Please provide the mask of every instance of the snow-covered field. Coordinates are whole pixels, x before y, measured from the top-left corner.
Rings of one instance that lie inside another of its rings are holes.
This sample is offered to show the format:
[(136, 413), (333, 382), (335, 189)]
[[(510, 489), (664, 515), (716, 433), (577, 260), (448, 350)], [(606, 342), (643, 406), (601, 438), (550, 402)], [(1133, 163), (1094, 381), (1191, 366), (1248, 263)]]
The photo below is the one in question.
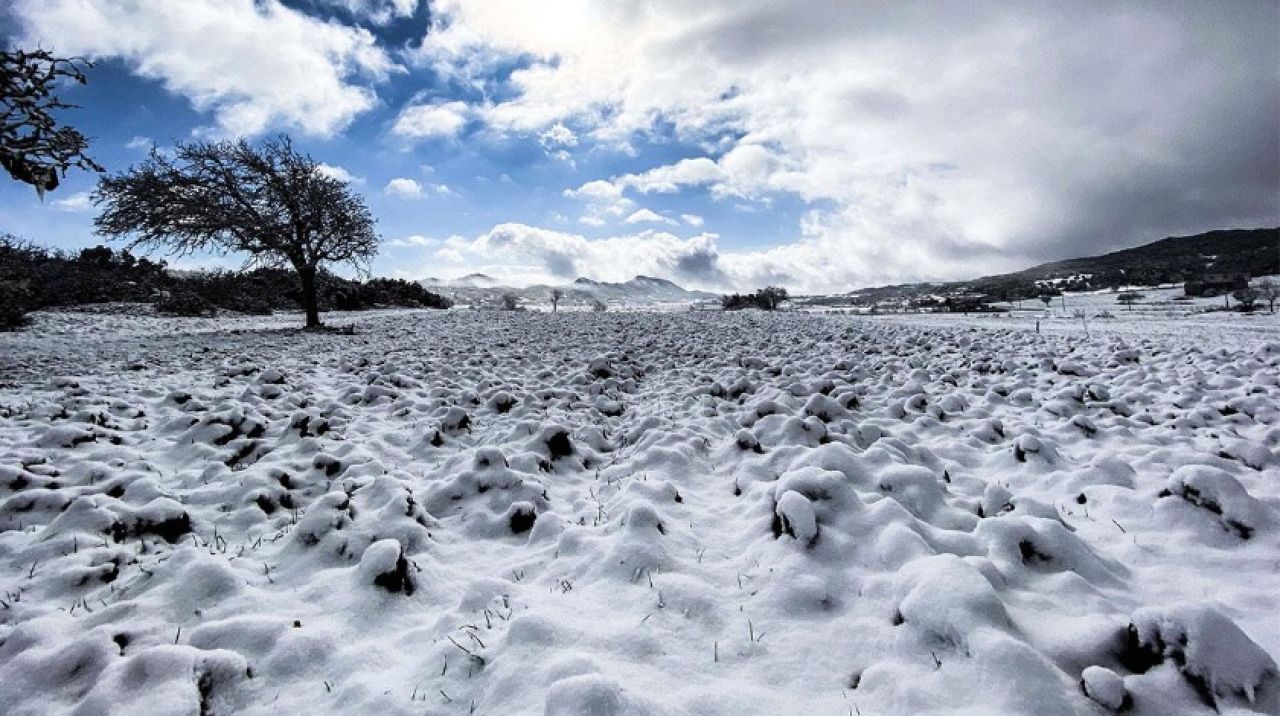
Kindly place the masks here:
[(294, 331), (298, 317), (189, 320), (73, 313), (40, 313), (33, 329), (0, 336), (0, 713), (739, 714), (1108, 713), (1280, 712), (1280, 346), (1273, 317), (1227, 318), (1221, 326), (1121, 314), (1092, 325), (1089, 339), (1065, 317), (1034, 331), (1032, 319), (725, 314), (403, 312), (328, 317), (357, 327), (353, 335)]

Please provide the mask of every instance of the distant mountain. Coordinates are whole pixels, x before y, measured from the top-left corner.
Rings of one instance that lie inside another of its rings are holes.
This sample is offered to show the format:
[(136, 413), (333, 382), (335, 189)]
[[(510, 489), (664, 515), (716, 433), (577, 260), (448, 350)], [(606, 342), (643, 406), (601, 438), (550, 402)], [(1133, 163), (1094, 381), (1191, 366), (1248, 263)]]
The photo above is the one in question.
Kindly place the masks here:
[(684, 289), (670, 280), (640, 275), (622, 283), (600, 282), (582, 276), (565, 285), (537, 285), (521, 288), (503, 286), (498, 280), (483, 274), (472, 274), (454, 280), (425, 279), (419, 283), (430, 290), (450, 297), (458, 304), (483, 305), (497, 304), (503, 295), (509, 293), (515, 294), (523, 303), (549, 305), (551, 291), (558, 288), (565, 293), (560, 306), (587, 306), (597, 300), (617, 306), (691, 303), (717, 299), (718, 294)]
[[(1280, 274), (1280, 228), (1218, 230), (1190, 236), (1170, 237), (1143, 245), (1096, 256), (1069, 259), (1042, 264), (1016, 272), (957, 282), (904, 284), (861, 289), (849, 293), (843, 300), (865, 303), (906, 301), (928, 295), (982, 294), (1001, 300), (1034, 297), (1047, 290), (1083, 291), (1127, 285), (1152, 285), (1181, 282), (1211, 273), (1247, 273), (1253, 276)], [(836, 297), (826, 297), (816, 301), (829, 304)]]
[(645, 303), (662, 303), (685, 302), (718, 298), (717, 294), (687, 290), (668, 280), (640, 275), (621, 283), (598, 282), (587, 278), (577, 278), (570, 286), (572, 291), (586, 293), (607, 301), (612, 300), (620, 302)]
[(495, 287), (500, 285), (499, 280), (482, 273), (472, 273), (451, 281), (455, 285), (461, 286), (482, 287)]

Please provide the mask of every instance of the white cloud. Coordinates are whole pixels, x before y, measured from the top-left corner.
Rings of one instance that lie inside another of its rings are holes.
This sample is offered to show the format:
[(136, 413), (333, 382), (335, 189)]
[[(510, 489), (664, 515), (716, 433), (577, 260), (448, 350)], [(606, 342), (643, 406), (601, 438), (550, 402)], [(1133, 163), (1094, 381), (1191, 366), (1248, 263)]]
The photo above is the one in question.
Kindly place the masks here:
[(341, 166), (331, 165), (322, 162), (317, 165), (317, 171), (324, 175), (340, 181), (352, 184), (360, 184), (364, 183), (363, 177), (357, 177)]
[(694, 227), (700, 227), (704, 225), (704, 220), (702, 216), (694, 214), (684, 213), (686, 214), (681, 214), (681, 219), (687, 224)]
[(515, 264), (515, 275), (540, 277), (544, 280), (564, 281), (584, 274), (597, 280), (625, 281), (639, 274), (668, 277), (688, 285), (705, 286), (721, 285), (726, 279), (717, 266), (717, 235), (707, 233), (685, 239), (664, 231), (650, 230), (593, 240), (580, 235), (516, 223), (499, 224), (471, 241), (454, 240), (449, 246), (473, 264), (497, 256), (525, 262)]
[(620, 188), (633, 188), (643, 193), (674, 193), (684, 186), (701, 186), (723, 181), (726, 173), (717, 162), (707, 157), (699, 157), (681, 160), (672, 164), (658, 167), (642, 173), (624, 175), (613, 182)]
[(599, 180), (593, 180), (575, 189), (566, 189), (562, 194), (569, 198), (582, 198), (590, 200), (606, 200), (611, 201), (621, 198), (622, 194), (621, 188), (610, 182)]
[(539, 135), (540, 142), (549, 150), (555, 147), (574, 147), (578, 145), (579, 140), (576, 134), (564, 124), (558, 122)]
[(67, 197), (55, 200), (52, 204), (59, 210), (71, 213), (87, 213), (93, 211), (94, 207), (90, 192), (85, 191), (69, 195)]
[(419, 5), (419, 0), (322, 0), (328, 4), (345, 9), (357, 18), (365, 20), (375, 25), (384, 25), (395, 19), (411, 17)]
[(677, 225), (678, 222), (668, 217), (663, 216), (647, 208), (641, 208), (625, 218), (624, 223), (628, 224), (647, 223), (659, 223), (673, 225)]
[(583, 215), (579, 218), (579, 222), (591, 226), (598, 227), (619, 219), (635, 210), (636, 206), (635, 202), (623, 196), (621, 187), (614, 183), (601, 180), (593, 180), (576, 189), (565, 189), (563, 195), (568, 198), (583, 200), (586, 204)]
[(17, 0), (11, 11), (23, 26), (24, 44), (56, 47), (60, 54), (124, 59), (138, 75), (161, 81), (167, 89), (188, 98), (198, 110), (212, 112), (220, 135), (253, 135), (275, 128), (296, 129), (311, 135), (329, 136), (345, 128), (356, 116), (374, 106), (377, 96), (364, 82), (380, 81), (399, 69), (367, 30), (319, 20), (273, 0), (149, 0), (145, 3), (104, 0)]
[[(856, 254), (832, 253), (826, 232), (871, 232), (868, 226), (847, 225), (849, 216), (810, 213), (803, 223), (803, 236), (792, 243), (761, 250), (722, 250), (718, 234), (705, 232), (688, 238), (652, 229), (591, 240), (580, 234), (517, 223), (502, 223), (472, 240), (452, 236), (446, 243), (448, 261), (490, 274), (496, 256), (503, 261), (500, 275), (530, 282), (560, 282), (580, 276), (607, 281), (624, 281), (640, 274), (666, 278), (686, 287), (715, 291), (752, 289), (768, 285), (782, 285), (794, 290), (812, 291), (856, 272), (861, 262), (885, 262), (903, 264), (921, 261), (942, 238), (935, 236), (909, 236), (900, 226), (885, 233), (867, 233), (865, 247)], [(990, 255), (978, 254), (966, 259), (971, 270)]]
[(787, 159), (765, 146), (743, 142), (736, 145), (717, 160), (706, 157), (688, 158), (639, 173), (622, 175), (611, 182), (619, 191), (629, 188), (644, 193), (676, 193), (686, 186), (709, 187), (714, 198), (736, 197), (746, 199), (764, 199), (769, 192), (787, 191), (793, 189), (784, 170), (791, 168)]
[(456, 101), (436, 104), (410, 104), (401, 111), (392, 128), (392, 133), (405, 139), (416, 140), (432, 138), (453, 138), (466, 126), (469, 110), (465, 103)]
[(411, 235), (406, 237), (391, 240), (389, 244), (394, 247), (426, 247), (439, 245), (442, 241), (421, 235)]
[(383, 189), (385, 195), (408, 199), (420, 199), (426, 194), (423, 185), (419, 182), (410, 178), (392, 178)]
[(612, 178), (613, 195), (591, 182), (567, 195), (590, 202), (582, 220), (593, 225), (616, 219), (625, 192), (674, 192), (696, 187), (749, 206), (785, 193), (818, 208), (773, 252), (724, 260), (732, 275), (764, 276), (766, 260), (802, 288), (836, 290), (874, 282), (961, 276), (1223, 225), (1274, 225), (1280, 218), (1273, 192), (1280, 183), (1277, 63), (1274, 3), (1198, 5), (1146, 3), (987, 3), (941, 6), (921, 0), (892, 3), (828, 0), (786, 5), (767, 0), (626, 0), (591, 4), (575, 0), (438, 0), (432, 7), (440, 20), (414, 58), (466, 82), (507, 60), (524, 57), (502, 100), (476, 106), (477, 118), (495, 131), (541, 135), (559, 124), (573, 126), (581, 139), (624, 146), (658, 127), (705, 149), (707, 155)]
[(421, 199), (432, 193), (441, 196), (455, 195), (454, 191), (445, 183), (423, 183), (414, 179), (400, 177), (391, 179), (384, 188), (383, 193), (387, 195), (405, 199)]
[(143, 136), (135, 136), (126, 143), (126, 148), (132, 150), (144, 151), (150, 149), (154, 146), (154, 142), (151, 138)]

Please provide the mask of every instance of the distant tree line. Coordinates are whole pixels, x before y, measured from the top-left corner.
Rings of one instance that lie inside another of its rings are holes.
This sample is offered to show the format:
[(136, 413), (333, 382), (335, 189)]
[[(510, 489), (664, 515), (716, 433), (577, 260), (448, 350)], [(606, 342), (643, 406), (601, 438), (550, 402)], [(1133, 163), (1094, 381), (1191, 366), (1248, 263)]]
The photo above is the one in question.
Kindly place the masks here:
[(737, 310), (749, 308), (757, 308), (765, 310), (775, 310), (790, 298), (785, 288), (773, 286), (768, 286), (753, 293), (743, 294), (735, 293), (721, 296), (721, 305), (724, 310)]
[[(114, 302), (140, 302), (153, 304), (159, 312), (177, 315), (208, 315), (220, 310), (252, 314), (268, 314), (277, 310), (300, 309), (303, 305), (302, 287), (296, 270), (264, 267), (249, 271), (173, 272), (163, 263), (104, 246), (83, 249), (77, 253), (46, 249), (6, 234), (0, 236), (0, 325), (12, 328), (23, 323), (23, 316), (34, 309)], [(412, 282), (399, 279), (376, 278), (365, 281), (349, 280), (321, 269), (316, 278), (318, 307), (322, 310), (362, 310), (385, 307), (449, 308), (451, 301)]]

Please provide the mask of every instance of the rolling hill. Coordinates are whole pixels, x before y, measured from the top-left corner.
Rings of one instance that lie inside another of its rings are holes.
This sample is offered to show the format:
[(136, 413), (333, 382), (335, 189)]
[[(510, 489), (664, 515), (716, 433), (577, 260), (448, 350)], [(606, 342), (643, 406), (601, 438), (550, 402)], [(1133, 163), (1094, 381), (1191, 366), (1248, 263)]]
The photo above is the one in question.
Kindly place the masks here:
[(851, 296), (856, 304), (917, 298), (926, 295), (981, 294), (1001, 300), (1034, 297), (1048, 290), (1091, 290), (1127, 285), (1152, 285), (1181, 282), (1211, 273), (1247, 273), (1253, 276), (1280, 274), (1280, 228), (1217, 230), (1189, 236), (1170, 237), (1139, 246), (1095, 256), (1075, 258), (1045, 263), (1016, 272), (957, 282), (902, 284), (854, 290), (841, 298), (847, 302)]

